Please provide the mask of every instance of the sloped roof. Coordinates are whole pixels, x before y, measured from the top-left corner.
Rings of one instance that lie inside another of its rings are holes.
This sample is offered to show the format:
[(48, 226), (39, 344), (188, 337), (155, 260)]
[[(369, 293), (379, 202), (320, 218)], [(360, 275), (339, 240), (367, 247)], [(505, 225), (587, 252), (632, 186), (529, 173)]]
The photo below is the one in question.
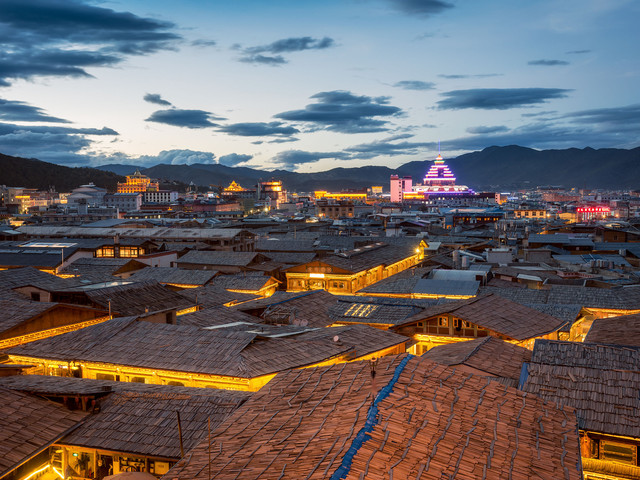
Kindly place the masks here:
[(48, 273), (44, 272), (32, 267), (25, 267), (0, 271), (0, 290), (9, 290), (18, 287), (30, 285), (41, 287), (49, 290), (67, 288), (78, 284), (71, 279), (64, 279)]
[(371, 303), (355, 300), (349, 301), (340, 300), (328, 309), (328, 314), (335, 322), (376, 324), (393, 325), (405, 323), (408, 319), (421, 312), (423, 309), (419, 307), (411, 305), (387, 304)]
[(217, 395), (158, 392), (149, 393), (133, 392), (117, 392), (100, 401), (100, 412), (92, 415), (81, 426), (60, 440), (60, 444), (102, 449), (175, 459), (180, 459), (180, 438), (177, 434), (178, 426), (176, 411), (180, 413), (180, 424), (183, 443), (185, 452), (198, 444), (201, 439), (207, 435), (208, 422), (210, 418), (212, 430), (216, 427), (238, 408), (244, 401), (236, 395), (230, 395), (217, 389)]
[(4, 332), (23, 322), (52, 308), (59, 304), (55, 303), (8, 299), (0, 299), (0, 312), (3, 312), (0, 316), (0, 332)]
[[(370, 376), (370, 362), (358, 362), (282, 373), (234, 413), (212, 434), (211, 475), (218, 479), (235, 479), (241, 471), (243, 479), (282, 478), (443, 478), (447, 475), (456, 478), (512, 478), (581, 479), (578, 436), (572, 428), (575, 418), (571, 409), (560, 409), (539, 399), (479, 376), (469, 375), (422, 358), (403, 355), (379, 359), (374, 382)], [(206, 439), (173, 468), (171, 477), (179, 480), (208, 478), (209, 450)]]
[[(250, 378), (314, 364), (339, 356), (350, 355), (354, 358), (408, 342), (407, 337), (361, 325), (328, 329), (322, 328), (293, 335), (271, 338), (260, 337), (258, 333), (220, 329), (209, 330), (187, 325), (170, 325), (136, 321), (135, 317), (115, 319), (82, 329), (9, 349), (7, 353), (17, 355), (66, 361), (88, 361), (147, 368)], [(340, 340), (334, 341), (336, 334)]]
[(105, 288), (84, 290), (90, 300), (106, 308), (110, 301), (112, 311), (122, 316), (142, 314), (147, 310), (151, 312), (185, 308), (194, 306), (193, 302), (173, 291), (155, 282), (142, 282)]
[(232, 302), (246, 302), (255, 299), (261, 298), (260, 296), (248, 293), (235, 292), (231, 292), (221, 287), (208, 284), (201, 287), (193, 288), (180, 291), (178, 294), (192, 302), (202, 306), (202, 308), (207, 308), (219, 306)]
[(640, 352), (638, 348), (587, 343), (538, 340), (535, 345), (531, 361), (524, 374), (521, 388), (526, 392), (534, 393), (547, 400), (574, 407), (578, 416), (580, 428), (589, 431), (640, 438), (640, 418), (637, 414), (640, 409)]
[(60, 405), (20, 392), (0, 387), (0, 478), (21, 464), (61, 437), (68, 431), (76, 426), (86, 417), (88, 413), (77, 411), (71, 411)]
[(423, 313), (423, 318), (428, 318), (445, 313), (449, 313), (457, 317), (511, 338), (520, 341), (546, 334), (559, 329), (565, 322), (548, 314), (535, 310), (497, 295), (487, 295), (427, 308)]
[(324, 290), (316, 290), (308, 292), (288, 292), (278, 291), (269, 297), (245, 303), (232, 307), (245, 312), (260, 316), (258, 322), (268, 322), (270, 317), (286, 315), (297, 322), (301, 322), (314, 327), (324, 327), (332, 324), (333, 320), (328, 313), (329, 308), (337, 301), (336, 297)]
[(471, 373), (477, 373), (490, 376), (506, 378), (511, 380), (511, 386), (517, 386), (523, 362), (528, 362), (531, 358), (532, 351), (490, 336), (483, 338), (437, 346), (422, 354), (425, 358), (447, 366), (463, 365), (471, 368)]
[[(131, 382), (77, 378), (73, 377), (59, 377), (43, 375), (13, 375), (0, 378), (0, 387), (46, 396), (77, 395), (104, 395), (110, 392), (134, 392), (147, 394), (151, 393), (195, 395), (206, 395), (219, 396), (223, 393), (217, 389), (194, 387), (188, 387)], [(227, 396), (233, 397), (243, 401), (250, 397), (251, 392), (225, 390)]]
[(219, 325), (224, 325), (237, 322), (257, 323), (262, 320), (236, 309), (230, 308), (223, 306), (216, 306), (200, 310), (196, 312), (190, 313), (177, 317), (177, 325), (188, 325), (200, 327), (207, 327)]
[(220, 275), (213, 280), (212, 284), (216, 286), (231, 290), (240, 290), (257, 291), (271, 283), (275, 283), (276, 281), (273, 277), (266, 275), (246, 275), (239, 274), (235, 275)]
[(204, 285), (210, 281), (217, 273), (216, 271), (206, 270), (201, 270), (183, 269), (167, 267), (156, 267), (152, 268), (148, 267), (140, 270), (131, 275), (129, 279), (135, 281), (154, 281), (163, 284), (199, 285)]
[(640, 286), (635, 285), (616, 288), (601, 288), (564, 285), (549, 285), (544, 290), (485, 287), (481, 287), (481, 292), (493, 293), (517, 302), (525, 304), (533, 303), (546, 304), (580, 305), (587, 308), (618, 309), (637, 309), (640, 304)]
[(629, 315), (609, 318), (603, 318), (594, 320), (584, 340), (589, 343), (598, 343), (640, 346), (640, 314)]
[(196, 264), (222, 266), (248, 266), (262, 256), (260, 253), (254, 252), (215, 251), (201, 251), (191, 250), (177, 260), (179, 264)]

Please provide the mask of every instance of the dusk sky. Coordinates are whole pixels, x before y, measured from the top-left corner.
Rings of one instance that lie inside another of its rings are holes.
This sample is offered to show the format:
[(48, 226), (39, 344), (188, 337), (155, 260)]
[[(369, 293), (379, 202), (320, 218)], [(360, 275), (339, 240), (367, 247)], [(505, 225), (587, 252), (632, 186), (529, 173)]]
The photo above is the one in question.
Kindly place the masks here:
[(208, 163), (310, 172), (341, 166), (385, 165), (392, 168), (413, 160), (434, 159), (440, 142), (445, 159), (490, 146), (515, 144), (538, 149), (593, 148), (632, 148), (640, 145), (640, 3), (636, 0), (483, 0), (295, 0), (169, 0), (139, 1), (0, 0), (0, 153), (43, 160), (71, 166), (95, 166), (112, 162), (139, 165)]

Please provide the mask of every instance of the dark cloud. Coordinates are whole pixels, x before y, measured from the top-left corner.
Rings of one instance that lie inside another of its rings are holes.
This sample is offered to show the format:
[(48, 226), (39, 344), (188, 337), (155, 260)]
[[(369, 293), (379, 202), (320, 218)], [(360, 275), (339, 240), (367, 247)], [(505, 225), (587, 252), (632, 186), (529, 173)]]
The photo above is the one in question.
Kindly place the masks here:
[(1, 0), (0, 5), (0, 41), (3, 45), (3, 52), (0, 56), (0, 85), (9, 85), (13, 79), (28, 79), (38, 76), (90, 76), (84, 68), (112, 66), (122, 61), (129, 55), (143, 55), (172, 47), (181, 37), (173, 32), (174, 27), (172, 23), (137, 16), (128, 12), (120, 12), (75, 0)]
[(233, 153), (231, 154), (225, 155), (218, 157), (218, 163), (223, 165), (230, 166), (236, 166), (240, 164), (243, 164), (251, 160), (254, 157), (251, 155)]
[(584, 49), (582, 50), (575, 50), (566, 52), (566, 54), (586, 54), (591, 52), (593, 50)]
[(403, 12), (411, 15), (428, 16), (440, 13), (448, 9), (453, 8), (453, 4), (439, 0), (389, 0), (395, 8)]
[(489, 134), (505, 132), (509, 131), (509, 128), (505, 126), (478, 126), (474, 127), (470, 127), (466, 129), (467, 132), (473, 134)]
[(244, 136), (287, 136), (299, 133), (299, 130), (291, 126), (287, 126), (281, 122), (271, 122), (267, 123), (261, 122), (255, 123), (238, 123), (221, 126), (217, 129), (220, 131), (231, 135)]
[(41, 108), (30, 105), (24, 102), (0, 99), (0, 119), (11, 121), (36, 122), (70, 123), (67, 120), (51, 116), (45, 113)]
[(191, 109), (174, 109), (160, 110), (152, 113), (152, 115), (144, 121), (161, 123), (173, 126), (195, 129), (220, 126), (212, 121), (210, 120), (220, 120), (223, 118), (216, 117), (209, 112), (201, 110)]
[(118, 132), (108, 127), (103, 127), (102, 129), (90, 128), (80, 128), (56, 126), (41, 126), (29, 125), (29, 126), (4, 123), (0, 123), (0, 135), (7, 135), (20, 132), (28, 132), (36, 134), (64, 134), (87, 135), (114, 135), (112, 136), (118, 135)]
[(351, 156), (352, 159), (368, 159), (380, 156), (415, 155), (426, 149), (435, 147), (435, 142), (408, 142), (406, 141), (394, 143), (397, 140), (409, 137), (403, 135), (389, 138), (384, 140), (371, 142), (350, 147), (345, 149)]
[(319, 50), (329, 48), (335, 46), (334, 40), (328, 37), (317, 39), (306, 36), (304, 37), (295, 37), (278, 40), (270, 44), (259, 46), (249, 47), (242, 49), (239, 45), (235, 45), (231, 48), (242, 51), (242, 56), (239, 60), (246, 63), (255, 63), (271, 65), (281, 65), (288, 62), (281, 54), (286, 53), (298, 52), (308, 50)]
[(265, 143), (274, 144), (285, 143), (289, 143), (299, 141), (299, 139), (295, 137), (286, 137), (282, 138), (276, 138)]
[(612, 131), (621, 130), (640, 130), (640, 104), (629, 105), (629, 106), (609, 108), (593, 109), (574, 112), (564, 115), (563, 118), (568, 119), (581, 124), (595, 125), (601, 128), (608, 128)]
[(569, 65), (569, 62), (561, 60), (545, 59), (542, 59), (538, 60), (529, 61), (527, 65), (540, 66), (558, 66)]
[(318, 128), (343, 133), (379, 132), (387, 130), (387, 121), (378, 119), (375, 117), (392, 117), (402, 115), (402, 109), (388, 104), (388, 97), (357, 96), (348, 91), (330, 91), (328, 92), (321, 92), (312, 96), (317, 102), (306, 106), (303, 110), (287, 111), (274, 116), (279, 119), (296, 122), (305, 122), (313, 125)]
[(448, 79), (457, 79), (478, 78), (486, 78), (491, 77), (502, 76), (502, 74), (494, 73), (488, 74), (439, 74), (438, 77)]
[(148, 93), (144, 95), (143, 100), (149, 103), (166, 106), (172, 106), (171, 102), (168, 101), (162, 98), (161, 95), (157, 94), (152, 94)]
[(539, 112), (524, 113), (520, 116), (527, 118), (531, 118), (545, 116), (553, 115), (557, 113), (557, 111), (541, 111)]
[(504, 146), (509, 145), (518, 145), (533, 148), (550, 148), (557, 149), (590, 146), (594, 148), (634, 148), (640, 143), (640, 105), (628, 105), (623, 107), (596, 109), (574, 112), (550, 119), (541, 119), (537, 122), (524, 125), (506, 132), (489, 133), (451, 140), (442, 144), (449, 150), (479, 150), (492, 145)]
[(41, 133), (29, 131), (17, 131), (14, 133), (4, 134), (0, 135), (0, 151), (5, 154), (15, 156), (29, 158), (36, 158), (45, 161), (62, 164), (86, 164), (86, 157), (78, 152), (80, 152), (91, 145), (91, 141), (84, 137), (76, 135), (71, 135), (63, 133)]
[(267, 56), (258, 54), (256, 55), (250, 55), (241, 57), (240, 61), (245, 63), (260, 64), (275, 66), (283, 65), (289, 62), (283, 57), (279, 55), (275, 56)]
[(310, 152), (298, 150), (290, 150), (286, 151), (280, 152), (273, 157), (272, 161), (277, 164), (286, 169), (295, 169), (302, 164), (313, 163), (323, 159), (344, 160), (349, 159), (349, 155), (343, 152)]
[(438, 109), (447, 109), (452, 110), (472, 108), (475, 109), (484, 109), (488, 110), (492, 109), (503, 110), (514, 108), (526, 107), (544, 103), (553, 99), (567, 98), (567, 93), (572, 90), (553, 88), (512, 88), (510, 89), (480, 89), (458, 90), (446, 92), (441, 95), (447, 98), (438, 102)]
[(435, 88), (435, 84), (432, 82), (428, 82), (416, 80), (407, 80), (403, 81), (399, 81), (392, 86), (408, 90), (430, 90)]
[(217, 45), (217, 42), (213, 40), (202, 39), (198, 39), (191, 42), (191, 45), (197, 47), (204, 47), (202, 48), (208, 47), (212, 47)]

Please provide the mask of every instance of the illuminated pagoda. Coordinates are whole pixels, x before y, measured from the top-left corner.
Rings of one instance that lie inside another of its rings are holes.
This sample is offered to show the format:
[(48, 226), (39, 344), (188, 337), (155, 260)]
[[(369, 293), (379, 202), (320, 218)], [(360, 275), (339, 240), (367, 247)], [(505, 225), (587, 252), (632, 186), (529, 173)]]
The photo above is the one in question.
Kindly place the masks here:
[(415, 200), (421, 200), (435, 197), (442, 198), (466, 194), (471, 196), (475, 192), (465, 185), (457, 185), (455, 176), (440, 154), (439, 153), (436, 159), (427, 172), (421, 184), (413, 185), (409, 177), (400, 178), (396, 175), (391, 175), (391, 183), (392, 201)]
[(138, 169), (131, 175), (126, 175), (126, 182), (117, 184), (117, 193), (136, 193), (155, 192), (159, 191), (159, 182), (153, 182), (150, 177), (144, 175)]

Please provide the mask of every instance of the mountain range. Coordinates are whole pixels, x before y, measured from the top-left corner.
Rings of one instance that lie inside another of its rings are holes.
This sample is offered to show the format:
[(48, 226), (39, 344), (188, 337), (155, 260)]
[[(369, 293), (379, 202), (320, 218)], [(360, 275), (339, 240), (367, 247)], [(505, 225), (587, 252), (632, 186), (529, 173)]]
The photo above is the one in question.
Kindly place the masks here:
[[(445, 160), (456, 176), (458, 183), (467, 185), (478, 191), (534, 187), (540, 185), (560, 185), (568, 187), (615, 189), (640, 189), (640, 147), (632, 149), (592, 149), (538, 150), (517, 146), (494, 147)], [(259, 180), (280, 179), (289, 191), (308, 192), (319, 189), (334, 191), (363, 188), (378, 184), (388, 190), (390, 175), (412, 176), (415, 182), (421, 182), (433, 159), (410, 162), (394, 169), (382, 166), (370, 166), (350, 168), (341, 167), (314, 173), (299, 173), (282, 170), (266, 171), (245, 167), (231, 167), (219, 164), (168, 165), (161, 164), (139, 170), (150, 177), (160, 179), (164, 183), (193, 184), (204, 187), (215, 186), (227, 187), (233, 180), (246, 188), (253, 187)], [(123, 176), (134, 172), (137, 166), (114, 164), (90, 168), (71, 168), (30, 159), (0, 155), (0, 184), (38, 188), (53, 186), (60, 191), (68, 191), (84, 183), (93, 182), (97, 185), (113, 190), (117, 181), (123, 181)]]
[[(458, 182), (479, 190), (526, 188), (541, 185), (561, 185), (567, 187), (580, 187), (614, 189), (640, 189), (640, 147), (633, 149), (592, 149), (536, 150), (518, 146), (493, 147), (476, 152), (468, 153), (446, 161), (456, 175)], [(180, 181), (204, 186), (215, 185), (227, 186), (233, 180), (246, 187), (253, 186), (261, 179), (276, 178), (282, 180), (287, 189), (302, 192), (323, 189), (331, 191), (362, 188), (374, 185), (381, 185), (388, 189), (390, 175), (411, 176), (416, 183), (421, 181), (433, 160), (412, 161), (394, 169), (378, 166), (347, 168), (340, 167), (317, 173), (300, 173), (278, 170), (269, 172), (245, 167), (232, 167), (216, 164), (168, 165), (161, 164), (142, 170), (147, 176)], [(135, 170), (136, 166), (106, 165), (97, 168), (127, 175)]]

